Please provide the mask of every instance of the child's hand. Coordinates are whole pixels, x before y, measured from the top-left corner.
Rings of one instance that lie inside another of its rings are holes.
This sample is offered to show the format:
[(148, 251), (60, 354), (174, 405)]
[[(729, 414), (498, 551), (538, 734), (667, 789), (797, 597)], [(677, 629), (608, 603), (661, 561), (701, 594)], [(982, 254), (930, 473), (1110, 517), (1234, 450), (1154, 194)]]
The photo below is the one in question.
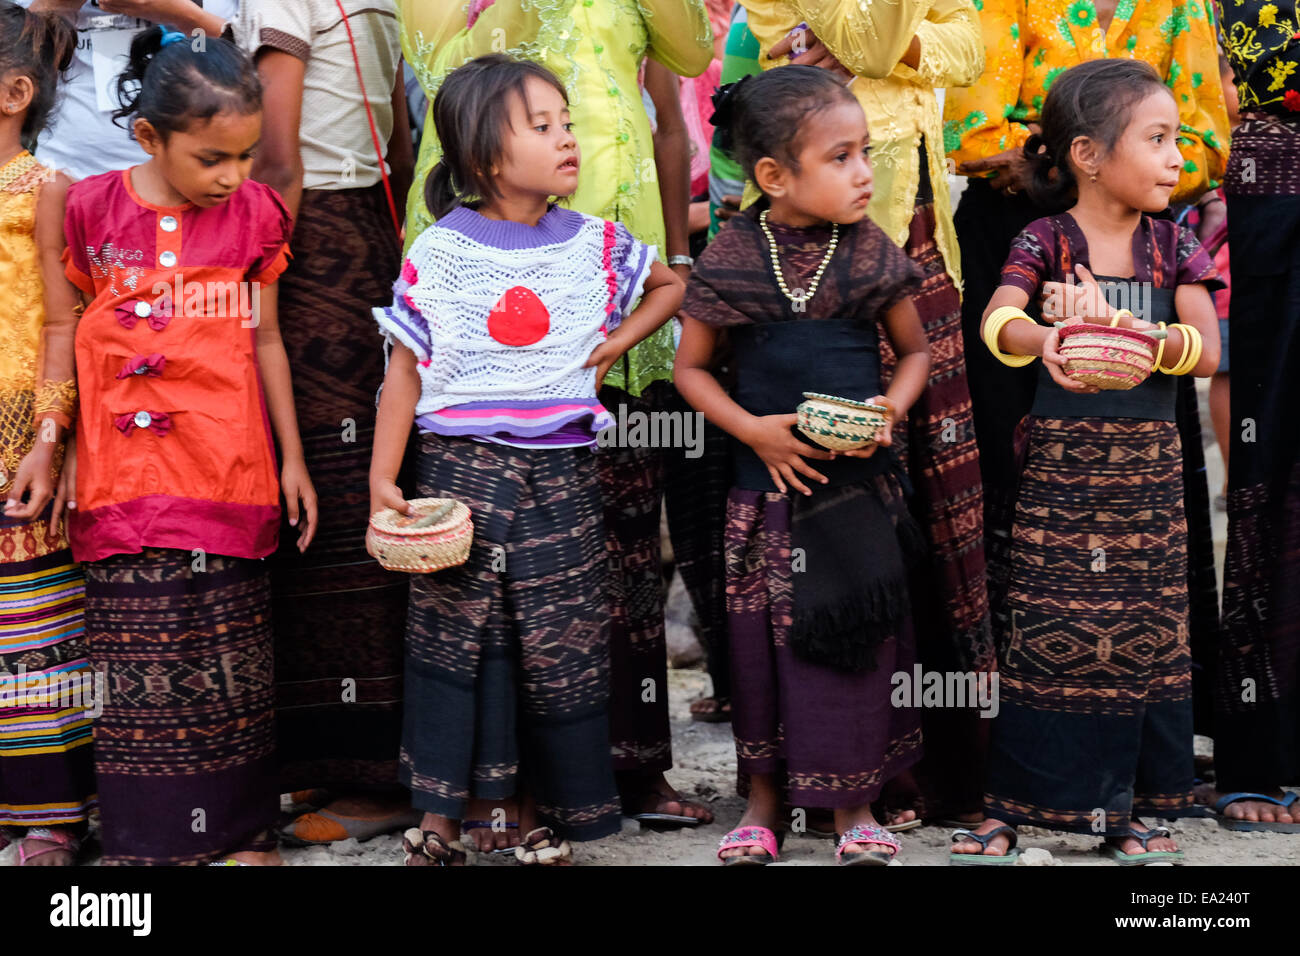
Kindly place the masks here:
[(1053, 380), (1062, 387), (1071, 392), (1082, 394), (1091, 394), (1101, 391), (1096, 387), (1070, 378), (1063, 369), (1064, 358), (1059, 354), (1059, 330), (1053, 328), (1043, 343), (1042, 357), (1044, 364)]
[[(52, 497), (54, 489), (50, 473), (54, 444), (38, 440), (19, 465), (4, 510), (5, 517), (21, 520), (30, 520), (39, 516)], [(21, 503), (25, 493), (28, 499), (26, 504)]]
[[(1074, 269), (1079, 281), (1075, 283), (1047, 282), (1042, 285), (1040, 292), (1043, 318), (1047, 321), (1072, 319), (1103, 324), (1109, 324), (1115, 313), (1099, 284), (1086, 267), (1079, 263)], [(1121, 319), (1120, 325), (1126, 325), (1125, 321)]]
[(875, 454), (878, 447), (892, 445), (892, 427), (896, 415), (893, 402), (881, 394), (869, 399), (869, 404), (881, 405), (889, 409), (885, 422), (872, 445), (859, 449), (842, 451), (835, 454), (857, 458), (868, 458)]
[(300, 457), (286, 462), (282, 470), (281, 485), (285, 500), (290, 525), (298, 528), (301, 513), (305, 512), (306, 521), (300, 528), (298, 547), (300, 553), (305, 551), (311, 542), (316, 531), (318, 518), (317, 505), (317, 496), (308, 474), (305, 463)]
[(626, 351), (614, 339), (608, 338), (592, 351), (584, 367), (596, 367), (597, 371), (595, 383), (595, 387), (598, 392), (602, 386), (604, 378), (614, 363)]
[(373, 515), (385, 509), (390, 508), (403, 515), (412, 516), (413, 512), (409, 503), (405, 500), (399, 487), (392, 480), (372, 478), (370, 482), (370, 514)]
[(47, 536), (52, 541), (57, 540), (60, 526), (69, 512), (76, 509), (76, 443), (75, 434), (68, 434), (62, 468), (59, 474), (54, 501), (47, 529)]
[(792, 414), (753, 417), (749, 427), (741, 438), (757, 454), (767, 467), (772, 481), (780, 492), (785, 493), (788, 485), (806, 495), (813, 493), (796, 477), (796, 472), (824, 484), (829, 480), (809, 466), (803, 459), (831, 460), (834, 456), (832, 452), (803, 443), (790, 432), (790, 428), (797, 423), (798, 415)]

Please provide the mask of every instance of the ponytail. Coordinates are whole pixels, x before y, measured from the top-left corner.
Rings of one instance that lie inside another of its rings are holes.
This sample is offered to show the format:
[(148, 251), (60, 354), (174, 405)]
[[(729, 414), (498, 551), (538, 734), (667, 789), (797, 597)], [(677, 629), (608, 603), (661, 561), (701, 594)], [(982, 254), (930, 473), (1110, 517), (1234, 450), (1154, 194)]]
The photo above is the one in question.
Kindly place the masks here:
[(431, 170), (426, 180), (424, 192), (425, 204), (429, 212), (435, 220), (440, 219), (463, 202), (455, 187), (448, 163), (440, 161)]
[(165, 138), (169, 133), (187, 129), (192, 122), (208, 120), (222, 111), (232, 110), (244, 115), (260, 112), (262, 105), (262, 87), (253, 61), (229, 41), (219, 38), (205, 37), (199, 50), (194, 49), (188, 36), (154, 26), (134, 36), (130, 47), (128, 67), (117, 77), (116, 90), (120, 106), (112, 115), (114, 123), (129, 128), (133, 116), (145, 119)]
[(1029, 198), (1038, 207), (1055, 212), (1068, 208), (1071, 203), (1077, 183), (1068, 161), (1058, 162), (1048, 148), (1042, 136), (1033, 133), (1026, 142), (1023, 149), (1024, 162), (1028, 165), (1031, 175), (1028, 191)]

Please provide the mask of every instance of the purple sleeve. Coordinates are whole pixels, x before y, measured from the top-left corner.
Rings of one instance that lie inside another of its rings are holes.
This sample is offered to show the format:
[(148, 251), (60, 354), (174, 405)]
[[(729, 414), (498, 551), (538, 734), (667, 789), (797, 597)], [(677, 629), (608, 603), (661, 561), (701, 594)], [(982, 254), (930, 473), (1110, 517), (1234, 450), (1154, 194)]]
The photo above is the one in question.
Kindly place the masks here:
[(1177, 226), (1176, 267), (1176, 285), (1195, 283), (1202, 283), (1213, 293), (1226, 287), (1211, 257), (1203, 247), (1193, 231), (1185, 226)]
[(656, 258), (656, 248), (638, 241), (622, 223), (610, 223), (607, 227), (607, 241), (612, 238), (612, 246), (610, 250), (610, 265), (615, 287), (612, 291), (613, 310), (608, 317), (607, 328), (612, 330), (628, 315), (643, 292), (644, 283)]
[(1049, 220), (1041, 219), (1032, 223), (1019, 233), (1012, 242), (1008, 257), (1001, 271), (1000, 284), (1017, 288), (1025, 292), (1031, 300), (1035, 298), (1041, 285), (1051, 278), (1050, 264), (1054, 242)]
[[(432, 349), (430, 327), (412, 297), (412, 291), (419, 281), (418, 269), (412, 257), (404, 260), (400, 275), (393, 287), (394, 299), (390, 307), (373, 309), (372, 313), (379, 325), (382, 333), (404, 345), (412, 351), (420, 362), (430, 362)], [(419, 247), (419, 239), (412, 249), (411, 256), (416, 257)]]

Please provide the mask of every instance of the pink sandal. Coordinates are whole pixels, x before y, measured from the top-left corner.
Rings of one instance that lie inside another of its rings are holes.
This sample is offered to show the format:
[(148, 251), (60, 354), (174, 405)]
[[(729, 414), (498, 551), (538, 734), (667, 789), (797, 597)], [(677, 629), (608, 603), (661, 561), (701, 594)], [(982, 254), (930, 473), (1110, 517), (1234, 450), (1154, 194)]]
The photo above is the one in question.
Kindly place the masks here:
[[(74, 865), (81, 846), (80, 840), (64, 829), (55, 829), (43, 827), (34, 827), (28, 829), (19, 843), (18, 851), (20, 867), (28, 865), (29, 861), (54, 852), (65, 851), (72, 855)], [(30, 839), (47, 842), (55, 845), (36, 850), (30, 853), (26, 851), (26, 842)]]
[[(888, 865), (896, 855), (901, 847), (901, 843), (887, 829), (863, 824), (858, 824), (845, 831), (838, 841), (836, 852), (837, 861), (842, 865), (870, 865), (879, 866)], [(844, 849), (853, 844), (874, 845), (886, 848), (885, 850), (868, 850), (852, 854), (844, 855)]]
[[(766, 865), (778, 861), (779, 844), (775, 833), (769, 828), (758, 826), (736, 827), (725, 835), (719, 843), (718, 857), (724, 865)], [(721, 856), (724, 850), (751, 847), (760, 847), (767, 855), (749, 854), (727, 857)]]

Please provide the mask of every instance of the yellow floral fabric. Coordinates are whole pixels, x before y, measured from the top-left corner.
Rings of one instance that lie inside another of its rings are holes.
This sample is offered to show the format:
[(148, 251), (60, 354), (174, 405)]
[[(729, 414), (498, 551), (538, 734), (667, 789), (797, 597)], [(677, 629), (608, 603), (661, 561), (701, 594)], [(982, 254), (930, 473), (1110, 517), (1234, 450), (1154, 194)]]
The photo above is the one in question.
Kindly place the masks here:
[(1200, 0), (1120, 0), (1104, 36), (1092, 0), (977, 0), (987, 61), (981, 80), (969, 89), (949, 91), (944, 104), (944, 128), (947, 153), (957, 166), (1023, 145), (1029, 135), (1027, 124), (1039, 121), (1044, 98), (1055, 79), (1069, 67), (1101, 57), (1124, 57), (1146, 61), (1165, 79), (1177, 102), (1181, 121), (1179, 144), (1185, 163), (1172, 202), (1190, 202), (1218, 184), (1226, 167), (1229, 145), (1229, 127), (1219, 74), (1214, 21), (1209, 4)]
[[(702, 0), (498, 0), (483, 10), (470, 28), (464, 0), (399, 0), (403, 50), (431, 102), (446, 75), (471, 58), (495, 52), (536, 61), (556, 73), (568, 91), (571, 118), (582, 156), (578, 189), (565, 205), (584, 213), (623, 223), (642, 242), (655, 246), (661, 260), (665, 259), (663, 214), (654, 160), (653, 138), (636, 76), (646, 55), (683, 76), (697, 76), (707, 68), (714, 54), (710, 22)], [(608, 374), (604, 383), (638, 395), (654, 380), (671, 380), (674, 349), (670, 322), (634, 348)], [(423, 197), (425, 179), (442, 154), (429, 115), (407, 206), (407, 247), (433, 221)]]
[(1236, 75), (1240, 110), (1269, 112), (1300, 120), (1300, 12), (1296, 0), (1273, 0), (1264, 4), (1254, 0), (1222, 0), (1218, 4), (1224, 48)]
[[(856, 76), (851, 86), (866, 114), (872, 145), (874, 193), (867, 213), (900, 248), (906, 243), (920, 179), (920, 147), (924, 141), (934, 197), (937, 244), (953, 282), (961, 289), (960, 260), (947, 184), (940, 110), (934, 88), (967, 85), (979, 78), (984, 62), (979, 23), (973, 0), (740, 0), (748, 13), (748, 26), (761, 48), (760, 61), (765, 68), (787, 64), (789, 59), (767, 60), (767, 51), (800, 23), (805, 23), (839, 61)], [(899, 62), (915, 35), (920, 41), (920, 60), (916, 70)]]

